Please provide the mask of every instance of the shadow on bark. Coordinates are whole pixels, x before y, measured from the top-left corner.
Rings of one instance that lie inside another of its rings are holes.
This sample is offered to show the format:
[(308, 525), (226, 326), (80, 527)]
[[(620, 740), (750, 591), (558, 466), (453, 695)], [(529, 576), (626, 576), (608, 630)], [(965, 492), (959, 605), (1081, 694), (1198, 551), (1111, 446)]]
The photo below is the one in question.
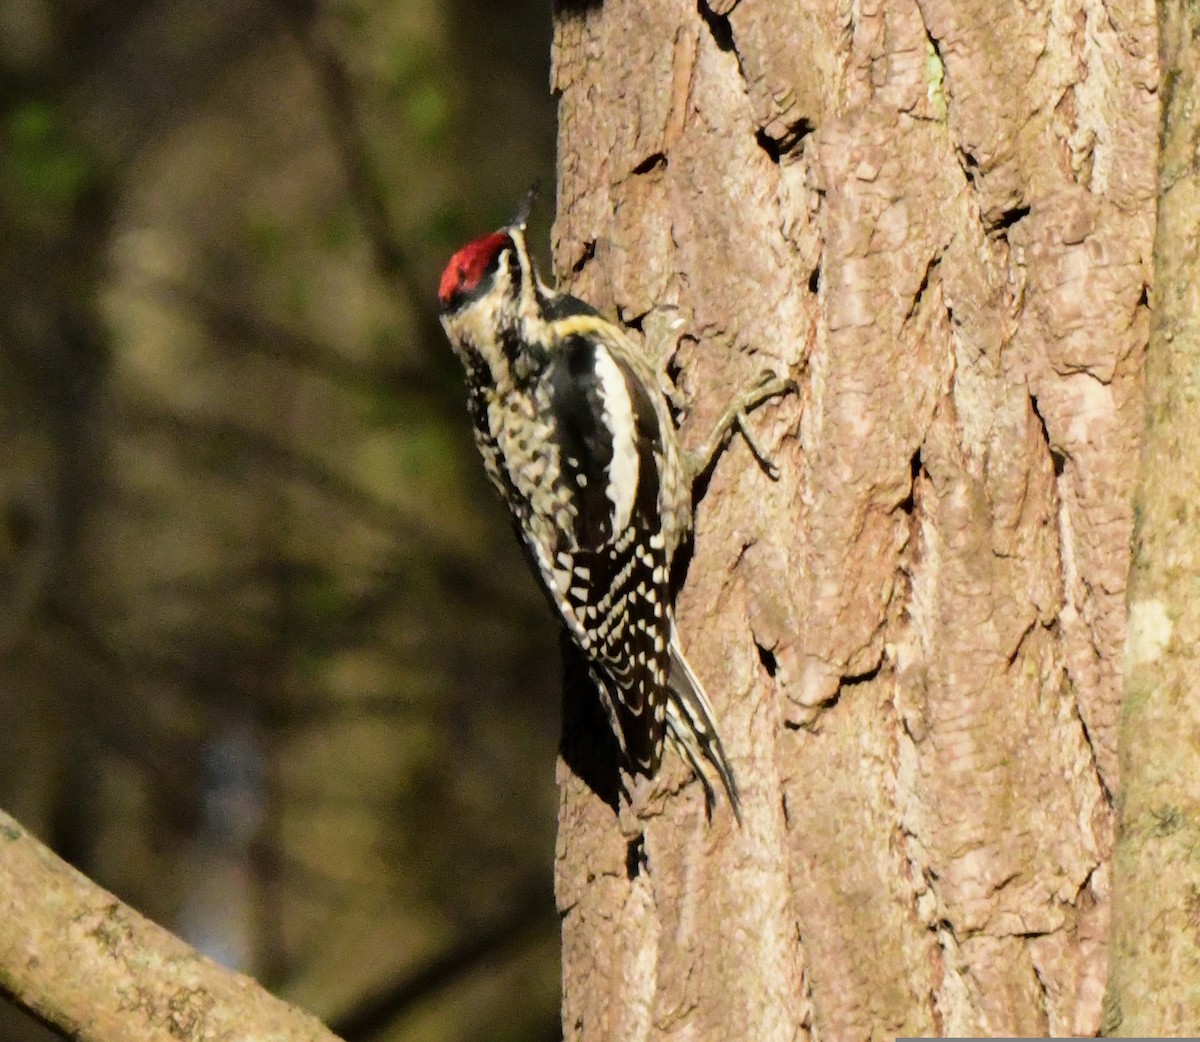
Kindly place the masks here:
[(581, 14), (591, 10), (600, 8), (605, 0), (555, 0), (554, 11), (556, 16), (568, 13)]
[(563, 666), (563, 726), (560, 752), (566, 764), (615, 814), (619, 814), (620, 774), (621, 753), (610, 723), (605, 715), (598, 693), (589, 675), (584, 658), (564, 634), (561, 642)]

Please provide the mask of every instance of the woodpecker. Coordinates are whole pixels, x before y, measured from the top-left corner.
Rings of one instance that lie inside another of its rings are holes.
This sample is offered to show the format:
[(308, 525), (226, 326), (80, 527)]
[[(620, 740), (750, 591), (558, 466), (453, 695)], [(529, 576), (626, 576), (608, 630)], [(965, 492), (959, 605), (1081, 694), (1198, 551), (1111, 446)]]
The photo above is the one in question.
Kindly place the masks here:
[(740, 824), (739, 792), (704, 689), (683, 653), (674, 617), (673, 561), (693, 524), (692, 485), (705, 472), (734, 426), (740, 426), (758, 457), (763, 459), (744, 424), (744, 412), (773, 396), (795, 389), (794, 382), (769, 377), (740, 398), (723, 417), (697, 462), (684, 457), (666, 392), (630, 335), (582, 300), (550, 288), (539, 279), (525, 242), (532, 192), (511, 224), (464, 246), (449, 260), (438, 287), (441, 322), (466, 375), (468, 409), (487, 475), (511, 513), (514, 528), (550, 602), (584, 658), (629, 770), (652, 778), (658, 772), (667, 736), (682, 750), (703, 785), (710, 816), (716, 795), (709, 771), (716, 775)]

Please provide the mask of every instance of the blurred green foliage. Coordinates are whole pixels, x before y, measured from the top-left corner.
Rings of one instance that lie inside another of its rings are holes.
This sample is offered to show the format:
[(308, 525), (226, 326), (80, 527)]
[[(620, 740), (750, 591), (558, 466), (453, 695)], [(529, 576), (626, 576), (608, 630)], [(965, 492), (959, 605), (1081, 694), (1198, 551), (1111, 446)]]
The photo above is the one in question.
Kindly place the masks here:
[(16, 200), (15, 212), (32, 218), (47, 214), (59, 216), (70, 212), (97, 175), (96, 160), (67, 122), (62, 111), (51, 102), (31, 99), (17, 104), (6, 116), (4, 122), (3, 145), (0, 149), (0, 180)]

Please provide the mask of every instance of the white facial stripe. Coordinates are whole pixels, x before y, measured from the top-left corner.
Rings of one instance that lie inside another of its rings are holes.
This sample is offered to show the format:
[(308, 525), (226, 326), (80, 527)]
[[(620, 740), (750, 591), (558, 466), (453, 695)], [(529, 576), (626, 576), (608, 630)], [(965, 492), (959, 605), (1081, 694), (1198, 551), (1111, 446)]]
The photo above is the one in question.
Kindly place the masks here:
[(595, 371), (600, 386), (605, 424), (612, 435), (612, 459), (605, 493), (613, 505), (612, 520), (612, 532), (620, 533), (629, 527), (639, 481), (639, 464), (632, 402), (623, 374), (608, 352), (601, 347), (595, 352)]

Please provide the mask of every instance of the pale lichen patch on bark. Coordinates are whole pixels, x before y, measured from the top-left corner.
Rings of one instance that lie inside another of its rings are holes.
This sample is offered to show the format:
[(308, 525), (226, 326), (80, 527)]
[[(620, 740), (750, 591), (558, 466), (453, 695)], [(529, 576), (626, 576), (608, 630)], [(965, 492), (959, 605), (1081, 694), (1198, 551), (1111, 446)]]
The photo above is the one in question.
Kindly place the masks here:
[(1156, 597), (1131, 603), (1129, 607), (1127, 637), (1125, 651), (1125, 668), (1128, 670), (1136, 666), (1157, 661), (1170, 644), (1173, 626), (1164, 604)]

